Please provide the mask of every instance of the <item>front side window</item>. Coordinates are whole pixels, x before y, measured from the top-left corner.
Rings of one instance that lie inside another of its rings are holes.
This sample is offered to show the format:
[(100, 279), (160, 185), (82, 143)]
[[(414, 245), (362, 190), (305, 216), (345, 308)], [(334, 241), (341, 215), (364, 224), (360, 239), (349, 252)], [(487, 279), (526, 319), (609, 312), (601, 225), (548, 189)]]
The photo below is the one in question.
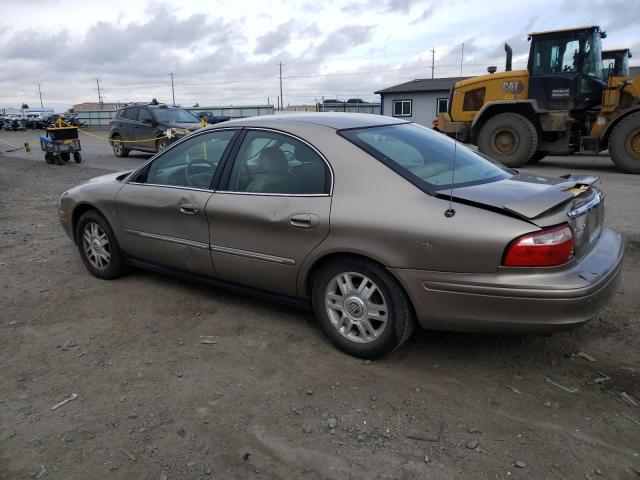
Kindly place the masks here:
[(140, 108), (139, 112), (139, 116), (138, 120), (141, 121), (151, 122), (152, 120), (151, 114), (144, 108)]
[(307, 195), (328, 194), (330, 189), (330, 174), (328, 168), (322, 158), (308, 145), (292, 137), (274, 132), (252, 130), (247, 133), (239, 150), (230, 175), (228, 191), (253, 193), (295, 195)]
[(412, 100), (393, 100), (393, 116), (412, 116)]
[(455, 140), (414, 123), (347, 130), (339, 133), (426, 192), (433, 193), (450, 186), (453, 178), (453, 186), (458, 187), (486, 183), (511, 177), (512, 173), (507, 169), (481, 156), (461, 143), (455, 147), (455, 175), (452, 175)]
[(187, 187), (203, 189), (209, 189), (219, 163), (223, 156), (235, 133), (232, 129), (198, 135), (179, 144), (168, 150), (153, 161), (134, 181), (140, 183), (159, 185)]

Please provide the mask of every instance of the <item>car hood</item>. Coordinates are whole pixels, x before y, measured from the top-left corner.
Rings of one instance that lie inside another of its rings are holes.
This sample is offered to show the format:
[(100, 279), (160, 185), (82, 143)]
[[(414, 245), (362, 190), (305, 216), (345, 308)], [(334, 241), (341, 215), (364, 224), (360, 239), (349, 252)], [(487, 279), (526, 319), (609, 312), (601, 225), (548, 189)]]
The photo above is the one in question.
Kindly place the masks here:
[[(454, 188), (452, 193), (455, 199), (486, 205), (491, 207), (508, 211), (525, 218), (531, 220), (560, 205), (569, 201), (592, 185), (598, 180), (598, 176), (579, 176), (551, 177), (539, 175), (517, 174), (510, 178), (494, 182), (477, 185)], [(438, 192), (439, 196), (449, 196), (449, 190), (444, 189)]]
[(194, 131), (202, 127), (200, 123), (178, 123), (160, 122), (158, 125), (162, 128), (175, 128), (184, 129), (192, 131)]

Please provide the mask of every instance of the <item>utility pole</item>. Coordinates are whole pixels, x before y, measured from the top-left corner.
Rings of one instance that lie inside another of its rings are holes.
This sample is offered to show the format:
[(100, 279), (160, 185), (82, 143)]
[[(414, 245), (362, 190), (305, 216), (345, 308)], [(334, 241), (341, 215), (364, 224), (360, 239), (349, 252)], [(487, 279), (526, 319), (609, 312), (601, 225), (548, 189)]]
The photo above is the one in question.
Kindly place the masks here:
[(172, 96), (173, 101), (172, 105), (175, 106), (175, 101), (174, 82), (174, 73), (172, 72), (168, 74), (171, 78), (171, 82)]
[(284, 110), (284, 103), (282, 87), (282, 67), (283, 65), (280, 61), (279, 66), (279, 71), (280, 91), (280, 104), (281, 110)]
[(431, 77), (433, 80), (434, 76), (435, 58), (435, 49), (433, 48), (430, 50), (432, 54), (432, 63), (431, 67), (432, 73)]
[(42, 85), (38, 84), (38, 91), (40, 99), (41, 107), (42, 111), (44, 109), (43, 107), (42, 94), (41, 90), (41, 86)]
[(100, 79), (98, 78), (96, 78), (97, 87), (98, 95), (98, 102), (100, 106), (100, 109), (102, 109), (103, 105), (103, 101), (100, 90)]

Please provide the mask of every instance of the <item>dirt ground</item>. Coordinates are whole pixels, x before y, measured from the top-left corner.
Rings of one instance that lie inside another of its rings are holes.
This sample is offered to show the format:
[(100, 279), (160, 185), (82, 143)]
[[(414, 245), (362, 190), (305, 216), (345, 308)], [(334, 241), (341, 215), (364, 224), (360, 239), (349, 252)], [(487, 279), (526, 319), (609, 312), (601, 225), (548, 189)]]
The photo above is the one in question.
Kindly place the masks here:
[[(425, 479), (495, 478), (504, 479), (640, 479), (640, 208), (640, 177), (617, 173), (606, 156), (550, 159), (529, 170), (557, 175), (568, 172), (598, 174), (607, 197), (607, 223), (623, 233), (627, 247), (623, 283), (613, 303), (597, 319), (576, 330), (547, 337), (519, 337), (418, 331), (400, 350), (380, 361), (364, 362), (342, 354), (324, 340), (310, 313), (139, 270), (117, 281), (101, 281), (86, 273), (75, 247), (56, 222), (57, 199), (64, 190), (86, 179), (126, 165), (96, 143), (95, 151), (85, 150), (86, 165), (46, 166), (39, 151), (0, 156), (0, 479), (46, 478), (71, 480), (90, 479)], [(7, 135), (3, 130), (0, 137), (13, 142), (33, 133)], [(78, 396), (55, 410), (51, 408), (74, 394)], [(146, 155), (127, 160), (126, 166), (143, 161)]]

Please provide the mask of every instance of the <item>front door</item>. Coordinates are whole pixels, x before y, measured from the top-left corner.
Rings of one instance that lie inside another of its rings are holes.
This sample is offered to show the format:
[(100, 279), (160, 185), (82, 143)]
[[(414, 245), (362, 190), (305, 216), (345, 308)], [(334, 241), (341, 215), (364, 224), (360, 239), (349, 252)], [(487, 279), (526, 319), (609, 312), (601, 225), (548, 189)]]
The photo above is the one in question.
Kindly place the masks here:
[(157, 264), (193, 273), (212, 276), (215, 272), (211, 263), (209, 248), (209, 232), (206, 207), (213, 193), (211, 186), (218, 167), (235, 134), (234, 129), (202, 133), (175, 145), (149, 163), (140, 171), (121, 189), (117, 197), (117, 213), (125, 235), (124, 249), (129, 256)]
[(234, 162), (226, 165), (219, 191), (215, 192), (206, 207), (210, 231), (212, 258), (218, 276), (224, 280), (287, 295), (295, 295), (297, 275), (302, 261), (328, 235), (332, 177), (328, 165), (315, 149), (301, 140), (285, 134), (255, 129), (247, 131)]

